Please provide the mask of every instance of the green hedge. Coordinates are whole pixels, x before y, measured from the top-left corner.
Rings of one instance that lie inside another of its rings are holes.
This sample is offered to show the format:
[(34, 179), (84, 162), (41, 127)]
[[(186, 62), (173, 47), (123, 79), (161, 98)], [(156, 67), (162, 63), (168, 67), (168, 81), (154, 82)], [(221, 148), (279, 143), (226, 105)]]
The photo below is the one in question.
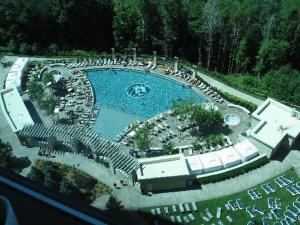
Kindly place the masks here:
[(199, 178), (198, 181), (199, 182), (203, 184), (204, 183), (210, 183), (224, 180), (230, 178), (235, 177), (239, 175), (247, 172), (251, 170), (259, 167), (269, 162), (268, 156), (264, 155), (260, 158), (259, 158), (256, 160), (246, 164), (241, 167), (234, 168), (225, 172), (217, 174), (214, 174), (210, 176)]
[(226, 92), (223, 92), (219, 90), (218, 91), (223, 98), (232, 103), (235, 104), (242, 106), (246, 108), (251, 112), (255, 111), (257, 107), (257, 105), (251, 102), (247, 101), (235, 96), (230, 94)]

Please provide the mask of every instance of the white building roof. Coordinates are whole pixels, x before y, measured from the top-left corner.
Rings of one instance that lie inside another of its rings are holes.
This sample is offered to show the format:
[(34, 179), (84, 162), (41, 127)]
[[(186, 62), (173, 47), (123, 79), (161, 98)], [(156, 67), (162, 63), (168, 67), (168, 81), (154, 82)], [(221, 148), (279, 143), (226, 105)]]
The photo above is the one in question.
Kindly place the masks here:
[(250, 160), (251, 159), (258, 155), (259, 151), (248, 139), (234, 145), (234, 148), (244, 161)]
[(12, 66), (10, 70), (11, 71), (23, 71), (23, 70), (27, 65), (29, 61), (29, 58), (27, 58), (19, 57)]
[(137, 171), (137, 176), (138, 180), (149, 179), (161, 178), (172, 177), (181, 176), (185, 176), (189, 175), (189, 170), (188, 170), (186, 162), (184, 158), (178, 155), (175, 157), (166, 157), (168, 158), (161, 157), (157, 157), (149, 158), (147, 161), (143, 160), (140, 161), (142, 168), (142, 174), (140, 168)]
[(207, 172), (218, 170), (222, 168), (222, 163), (215, 152), (210, 152), (212, 153), (208, 153), (199, 155), (199, 157), (202, 163), (204, 171)]
[(22, 129), (27, 124), (33, 124), (33, 121), (19, 93), (16, 88), (11, 88), (9, 89), (4, 89), (0, 91), (0, 107), (8, 122), (13, 132), (16, 132)]
[[(254, 138), (259, 141), (267, 145), (272, 148), (276, 148), (285, 136), (288, 135), (295, 139), (299, 134), (300, 132), (300, 119), (294, 116), (293, 115), (295, 110), (272, 99), (268, 98), (263, 104), (259, 106), (255, 112), (253, 112), (252, 116), (260, 121), (250, 134)], [(300, 115), (297, 111), (296, 114)]]
[(223, 165), (225, 168), (230, 167), (234, 165), (236, 165), (242, 162), (241, 157), (239, 155), (232, 146), (227, 148), (226, 148), (216, 152), (216, 153), (221, 161)]
[(186, 157), (186, 159), (191, 170), (193, 172), (198, 174), (203, 172), (203, 166), (201, 161), (199, 157), (199, 155), (193, 155), (195, 156), (190, 156)]
[(15, 88), (15, 87), (19, 89), (20, 88), (22, 76), (23, 76), (24, 68), (26, 68), (29, 61), (29, 58), (18, 58), (11, 68), (8, 74), (7, 75), (5, 82), (5, 88)]

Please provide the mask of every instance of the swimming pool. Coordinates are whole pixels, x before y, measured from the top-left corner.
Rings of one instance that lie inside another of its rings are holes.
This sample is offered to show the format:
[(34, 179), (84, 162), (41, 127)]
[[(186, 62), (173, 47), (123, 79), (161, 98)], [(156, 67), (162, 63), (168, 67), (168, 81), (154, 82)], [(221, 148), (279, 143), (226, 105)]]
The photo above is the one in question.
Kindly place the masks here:
[(106, 138), (112, 139), (129, 124), (134, 121), (138, 120), (142, 121), (152, 117), (162, 112), (169, 110), (174, 100), (182, 100), (191, 99), (195, 102), (202, 103), (207, 99), (191, 89), (175, 81), (155, 74), (142, 72), (133, 70), (120, 69), (108, 70), (102, 70), (92, 70), (86, 72), (88, 79), (90, 80), (94, 90), (96, 98), (96, 105), (100, 107), (100, 113), (94, 126), (95, 129), (97, 130)]
[(235, 126), (239, 124), (240, 123), (240, 119), (237, 115), (233, 114), (227, 114), (224, 118), (225, 125), (226, 124), (230, 126)]

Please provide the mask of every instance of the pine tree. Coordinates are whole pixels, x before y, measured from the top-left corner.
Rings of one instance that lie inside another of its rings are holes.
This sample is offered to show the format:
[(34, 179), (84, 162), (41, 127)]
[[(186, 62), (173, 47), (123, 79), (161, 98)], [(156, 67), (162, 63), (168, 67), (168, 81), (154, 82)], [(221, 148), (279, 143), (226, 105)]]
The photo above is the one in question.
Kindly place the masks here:
[(107, 202), (106, 201), (106, 206), (105, 206), (107, 210), (112, 211), (121, 211), (124, 206), (122, 205), (121, 201), (120, 201), (112, 195), (110, 195), (110, 196)]

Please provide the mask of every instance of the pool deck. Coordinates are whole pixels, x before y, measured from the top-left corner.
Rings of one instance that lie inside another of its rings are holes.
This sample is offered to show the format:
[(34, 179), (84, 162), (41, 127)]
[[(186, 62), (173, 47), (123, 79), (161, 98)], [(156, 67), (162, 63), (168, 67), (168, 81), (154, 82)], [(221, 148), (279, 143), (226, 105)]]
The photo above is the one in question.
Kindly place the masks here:
[[(172, 75), (165, 75), (165, 67), (159, 67), (154, 70), (151, 70), (150, 73), (169, 79), (173, 80), (185, 86), (190, 88), (201, 96), (203, 96), (219, 108), (223, 115), (230, 114), (236, 114), (241, 118), (241, 122), (238, 126), (234, 126), (234, 130), (228, 134), (229, 138), (235, 143), (238, 139), (240, 134), (246, 131), (249, 120), (249, 116), (244, 112), (238, 109), (230, 108), (227, 106), (228, 102), (224, 101), (223, 103), (215, 102), (213, 99), (198, 88), (194, 86), (190, 87), (188, 82), (184, 79), (178, 76)], [(167, 136), (170, 132), (170, 131), (176, 134), (176, 138), (171, 140), (177, 145), (180, 146), (190, 145), (195, 140), (199, 141), (199, 137), (196, 135), (197, 131), (196, 129), (189, 129), (183, 132), (178, 131), (177, 127), (181, 125), (182, 126), (188, 124), (188, 120), (179, 120), (175, 117), (169, 116), (165, 116), (164, 121), (168, 126), (167, 128), (161, 129), (158, 136), (154, 137), (151, 143), (152, 148), (161, 148), (163, 144), (158, 137)], [(108, 66), (102, 66), (79, 68), (75, 68), (84, 71), (103, 69), (115, 69), (130, 70), (139, 71), (145, 73), (145, 66), (134, 66), (126, 67), (119, 65), (112, 65)], [(128, 144), (127, 150), (134, 148), (134, 144)], [(157, 122), (157, 125), (162, 123)], [(128, 143), (126, 141), (122, 143)], [(197, 152), (194, 153), (197, 154)]]

